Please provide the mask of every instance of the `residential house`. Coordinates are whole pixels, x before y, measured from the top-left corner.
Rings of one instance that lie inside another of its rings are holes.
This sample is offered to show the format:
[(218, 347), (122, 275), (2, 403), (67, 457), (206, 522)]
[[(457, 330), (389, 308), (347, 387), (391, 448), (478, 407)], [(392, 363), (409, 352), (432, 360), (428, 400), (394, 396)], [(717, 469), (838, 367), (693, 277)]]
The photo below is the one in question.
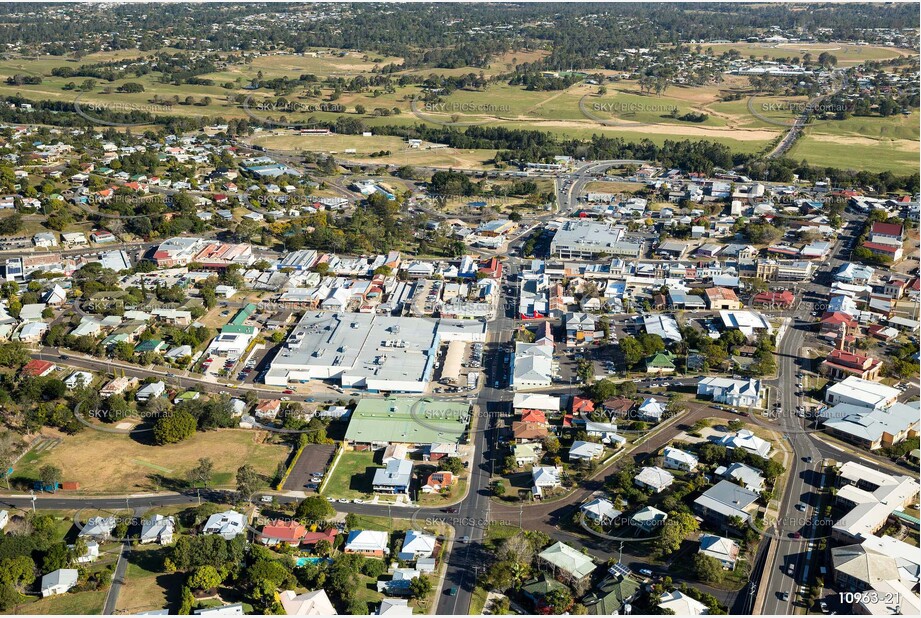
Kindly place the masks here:
[(677, 590), (673, 591), (664, 593), (659, 597), (658, 608), (661, 610), (670, 610), (671, 614), (682, 616), (709, 615), (709, 608), (699, 601)]
[(385, 598), (381, 600), (380, 606), (374, 615), (383, 616), (413, 616), (413, 608), (408, 606), (408, 600), (406, 599)]
[(607, 525), (618, 519), (622, 512), (614, 508), (613, 504), (608, 500), (600, 498), (596, 498), (582, 505), (580, 508), (585, 517), (601, 525)]
[(172, 544), (175, 527), (175, 521), (173, 516), (164, 516), (156, 513), (152, 517), (142, 520), (142, 527), (139, 539), (140, 544), (156, 543), (160, 545), (167, 545)]
[(229, 510), (211, 515), (203, 527), (202, 534), (213, 534), (221, 536), (226, 540), (232, 540), (238, 535), (244, 532), (247, 526), (247, 520), (245, 515), (232, 510)]
[(77, 585), (79, 574), (78, 569), (59, 569), (43, 576), (41, 580), (40, 589), (42, 597), (47, 597), (60, 594), (64, 594)]
[(288, 590), (284, 591), (279, 594), (279, 599), (286, 615), (293, 616), (323, 616), (338, 615), (324, 589), (319, 589), (314, 591), (298, 594), (292, 590)]
[(386, 467), (377, 469), (376, 468), (372, 482), (373, 490), (376, 493), (396, 494), (400, 493), (404, 494), (408, 493), (412, 478), (413, 463), (409, 460), (403, 459), (393, 459), (387, 463)]
[(729, 449), (739, 448), (753, 454), (764, 458), (768, 458), (772, 449), (770, 443), (758, 437), (749, 430), (743, 429), (734, 434), (727, 434), (718, 440), (718, 444)]
[(634, 476), (634, 484), (643, 489), (657, 493), (662, 491), (671, 485), (674, 481), (674, 476), (667, 471), (661, 468), (653, 466), (654, 467), (644, 467)]
[(697, 467), (699, 462), (697, 457), (692, 454), (682, 450), (671, 447), (666, 447), (663, 452), (664, 466), (667, 468), (681, 470), (689, 472), (693, 472)]
[(610, 423), (602, 423), (590, 421), (585, 421), (585, 430), (588, 437), (597, 438), (604, 444), (607, 444), (613, 447), (622, 447), (626, 442), (627, 439), (617, 433), (618, 428), (616, 424)]
[(535, 497), (543, 497), (545, 490), (559, 488), (561, 484), (562, 468), (550, 466), (534, 466), (532, 469), (532, 492)]
[(631, 516), (629, 524), (647, 533), (651, 533), (661, 527), (669, 516), (665, 512), (650, 506), (646, 506), (641, 509)]
[(516, 444), (514, 447), (513, 456), (518, 467), (522, 467), (526, 465), (531, 465), (535, 464), (539, 461), (541, 448), (540, 444), (534, 443), (528, 443), (526, 444)]
[(437, 540), (435, 536), (427, 534), (412, 529), (407, 531), (401, 548), (398, 554), (398, 559), (409, 562), (413, 562), (421, 558), (426, 558), (430, 557), (434, 554), (437, 544)]
[(641, 420), (651, 422), (660, 422), (667, 411), (667, 405), (653, 398), (646, 398), (637, 410), (637, 417)]
[(253, 412), (257, 419), (275, 419), (281, 410), (281, 401), (276, 399), (268, 400), (260, 401)]
[(709, 556), (719, 561), (722, 566), (730, 570), (734, 570), (740, 551), (739, 545), (733, 540), (715, 535), (709, 534), (702, 534), (699, 540), (699, 549), (697, 553)]
[(351, 530), (343, 549), (344, 553), (354, 553), (373, 557), (382, 558), (389, 553), (389, 536), (387, 532), (380, 531), (360, 530)]
[(754, 379), (743, 380), (718, 377), (707, 377), (701, 379), (697, 386), (697, 392), (698, 396), (712, 397), (713, 401), (736, 407), (756, 407), (760, 406), (762, 391), (762, 385), (760, 380)]
[(750, 491), (755, 492), (760, 494), (765, 489), (765, 479), (762, 475), (760, 470), (739, 462), (735, 462), (726, 467), (721, 465), (714, 470), (714, 474), (723, 478), (740, 484)]
[(84, 525), (80, 530), (78, 537), (92, 539), (104, 542), (109, 540), (117, 524), (116, 517), (112, 516), (107, 517), (95, 516), (88, 519)]
[(568, 456), (569, 462), (589, 462), (600, 458), (604, 452), (604, 445), (597, 443), (577, 440), (572, 443), (569, 450)]
[(759, 497), (756, 493), (727, 480), (722, 480), (715, 485), (709, 488), (693, 502), (695, 512), (705, 520), (722, 527), (730, 526), (732, 518), (738, 518), (745, 523), (751, 519), (751, 515), (757, 507), (756, 502)]
[(457, 479), (451, 472), (445, 471), (437, 471), (429, 475), (422, 484), (421, 489), (423, 493), (438, 493), (444, 489), (448, 489), (453, 486)]
[(554, 578), (567, 584), (578, 590), (580, 588), (586, 588), (596, 567), (591, 557), (561, 542), (557, 542), (538, 554), (537, 559), (541, 568), (551, 573)]
[(265, 545), (273, 547), (281, 545), (287, 545), (295, 548), (300, 545), (308, 531), (305, 526), (294, 520), (274, 520), (263, 526), (262, 530), (257, 537), (256, 541)]

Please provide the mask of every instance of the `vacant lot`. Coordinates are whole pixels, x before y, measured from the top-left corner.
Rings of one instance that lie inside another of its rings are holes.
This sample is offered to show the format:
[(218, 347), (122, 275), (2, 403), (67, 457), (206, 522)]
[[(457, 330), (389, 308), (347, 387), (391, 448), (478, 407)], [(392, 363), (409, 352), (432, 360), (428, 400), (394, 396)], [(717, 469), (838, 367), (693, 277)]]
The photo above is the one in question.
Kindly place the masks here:
[(14, 479), (38, 479), (38, 468), (46, 464), (53, 464), (62, 469), (65, 481), (79, 481), (81, 491), (119, 493), (167, 489), (182, 483), (188, 471), (196, 465), (199, 458), (208, 457), (214, 462), (213, 486), (233, 487), (235, 471), (246, 462), (263, 475), (272, 476), (279, 462), (284, 461), (289, 451), (287, 446), (270, 442), (276, 435), (268, 432), (228, 429), (199, 433), (182, 443), (164, 446), (155, 446), (149, 443), (150, 433), (138, 433), (137, 437), (86, 430), (75, 436), (62, 435), (63, 442), (53, 449), (34, 456), (30, 454), (22, 459), (14, 475)]
[(332, 476), (327, 483), (324, 489), (324, 494), (338, 498), (369, 498), (372, 494), (372, 482), (375, 469), (382, 467), (374, 462), (374, 451), (346, 451), (342, 455), (333, 471), (331, 471)]
[(127, 614), (136, 614), (141, 612), (170, 607), (178, 607), (180, 602), (179, 595), (183, 581), (183, 573), (165, 573), (163, 567), (164, 554), (167, 550), (158, 546), (138, 546), (126, 554), (128, 565), (126, 576), (126, 593), (120, 594), (116, 608), (116, 613)]

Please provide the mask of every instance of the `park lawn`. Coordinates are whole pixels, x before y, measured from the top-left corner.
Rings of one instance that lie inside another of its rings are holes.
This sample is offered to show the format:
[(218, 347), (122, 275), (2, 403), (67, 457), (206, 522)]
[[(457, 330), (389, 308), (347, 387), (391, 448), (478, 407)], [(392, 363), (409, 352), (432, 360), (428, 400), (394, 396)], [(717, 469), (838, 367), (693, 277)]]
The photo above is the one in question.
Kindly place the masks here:
[[(367, 530), (373, 530), (391, 532), (410, 530), (413, 526), (411, 519), (395, 518), (397, 517), (389, 518), (385, 516), (378, 516), (356, 515), (356, 522), (352, 529)], [(419, 521), (419, 527), (423, 525), (425, 521)]]
[(25, 456), (18, 466), (13, 479), (28, 480), (38, 479), (38, 469), (45, 464), (54, 464), (63, 470), (64, 480), (80, 482), (80, 491), (122, 493), (184, 487), (186, 473), (197, 464), (198, 458), (210, 458), (214, 464), (214, 486), (231, 485), (236, 470), (244, 462), (254, 467), (259, 473), (269, 477), (275, 473), (278, 463), (285, 461), (290, 447), (267, 442), (275, 436), (266, 432), (235, 429), (225, 429), (197, 433), (192, 437), (178, 444), (156, 446), (138, 440), (150, 440), (150, 433), (136, 433), (131, 436), (87, 430), (73, 436), (61, 435), (63, 443), (34, 457)]
[(383, 467), (375, 463), (373, 451), (345, 451), (339, 459), (325, 487), (325, 495), (337, 498), (345, 498), (349, 499), (360, 498), (369, 499), (372, 495), (372, 489), (373, 469)]
[(183, 573), (164, 573), (163, 560), (166, 549), (155, 545), (144, 546), (138, 545), (126, 554), (128, 565), (126, 576), (126, 592), (130, 590), (129, 594), (120, 594), (115, 611), (122, 614), (135, 614), (146, 611), (166, 608), (179, 602), (179, 594), (183, 581)]
[(70, 593), (43, 598), (19, 607), (24, 613), (43, 615), (98, 615), (102, 613), (108, 588), (102, 590)]

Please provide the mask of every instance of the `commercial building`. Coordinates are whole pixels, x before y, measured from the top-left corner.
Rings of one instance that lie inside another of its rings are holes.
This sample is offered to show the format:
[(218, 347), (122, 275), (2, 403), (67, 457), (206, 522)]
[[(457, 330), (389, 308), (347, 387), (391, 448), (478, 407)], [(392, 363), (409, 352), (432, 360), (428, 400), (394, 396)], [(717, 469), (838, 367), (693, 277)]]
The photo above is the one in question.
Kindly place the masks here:
[(828, 433), (849, 442), (871, 450), (891, 446), (918, 435), (921, 412), (918, 401), (908, 403), (897, 403), (885, 409), (871, 409), (847, 403), (839, 404), (823, 412), (824, 430)]
[(901, 393), (897, 389), (856, 377), (851, 376), (827, 389), (825, 401), (832, 406), (842, 403), (847, 403), (870, 409), (878, 409), (887, 408), (897, 401), (898, 397)]
[(712, 397), (713, 401), (737, 407), (759, 407), (762, 391), (760, 380), (754, 379), (741, 380), (718, 377), (709, 377), (701, 379), (697, 386), (697, 395)]
[(551, 242), (550, 251), (552, 255), (565, 259), (590, 259), (600, 256), (616, 256), (638, 258), (642, 255), (644, 245), (640, 242), (624, 241), (625, 229), (605, 223), (583, 220), (575, 221), (566, 221), (555, 234)]
[(371, 399), (362, 398), (351, 415), (345, 439), (353, 444), (368, 445), (372, 448), (378, 448), (393, 444), (403, 444), (418, 446), (440, 443), (459, 443), (469, 423), (469, 406), (465, 403), (427, 399), (405, 398)]
[(385, 316), (372, 314), (318, 313), (308, 312), (292, 331), (286, 343), (273, 360), (265, 378), (266, 384), (284, 386), (293, 382), (305, 382), (315, 379), (337, 380), (344, 388), (364, 388), (373, 392), (405, 392), (422, 393), (432, 379), (439, 345), (453, 341), (485, 342), (486, 323), (472, 320), (431, 320), (423, 318)]
[(838, 488), (835, 498), (837, 506), (849, 509), (847, 513), (835, 523), (832, 529), (832, 538), (844, 542), (859, 542), (878, 532), (895, 512), (916, 501), (921, 487), (916, 479), (906, 476), (888, 474), (856, 462), (846, 462), (839, 469), (836, 477)]

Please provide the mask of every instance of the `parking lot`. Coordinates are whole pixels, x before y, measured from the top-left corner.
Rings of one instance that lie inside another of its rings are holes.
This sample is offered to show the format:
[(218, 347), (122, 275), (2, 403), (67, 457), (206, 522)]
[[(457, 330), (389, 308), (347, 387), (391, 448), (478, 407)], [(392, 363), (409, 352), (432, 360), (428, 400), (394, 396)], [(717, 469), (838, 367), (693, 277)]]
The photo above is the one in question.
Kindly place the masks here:
[(335, 450), (335, 445), (306, 445), (303, 450), (285, 482), (282, 489), (288, 491), (295, 491), (316, 492), (319, 488), (319, 484), (312, 481), (319, 478), (317, 474), (325, 475)]

